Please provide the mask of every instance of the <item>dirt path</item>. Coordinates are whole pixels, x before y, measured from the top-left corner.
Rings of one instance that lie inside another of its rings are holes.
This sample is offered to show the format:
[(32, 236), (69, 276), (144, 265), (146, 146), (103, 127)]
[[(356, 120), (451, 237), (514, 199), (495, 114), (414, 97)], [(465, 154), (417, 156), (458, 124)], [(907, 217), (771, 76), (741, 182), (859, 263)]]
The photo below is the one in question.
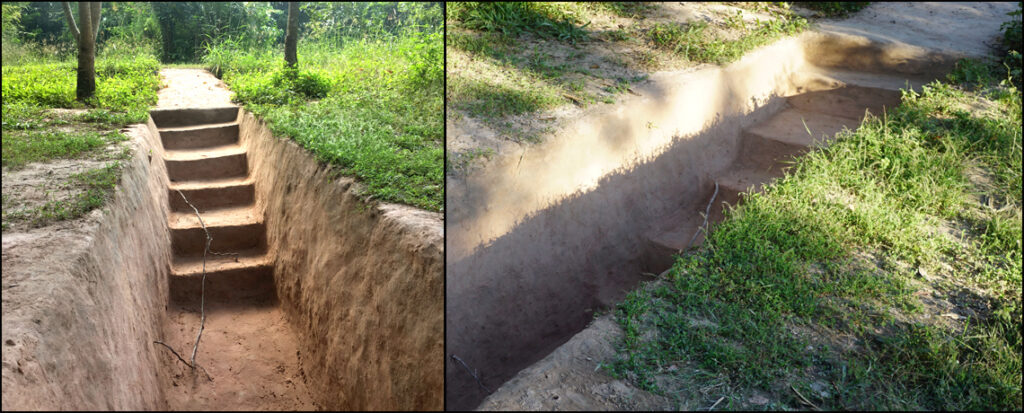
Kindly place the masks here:
[(201, 69), (185, 69), (165, 68), (160, 71), (163, 81), (164, 88), (158, 91), (158, 108), (191, 108), (231, 106), (231, 92), (224, 83), (209, 72)]
[[(175, 369), (164, 374), (169, 408), (177, 410), (278, 410), (311, 409), (315, 407), (298, 360), (297, 340), (278, 303), (274, 285), (273, 268), (267, 253), (264, 217), (255, 200), (255, 184), (249, 173), (246, 148), (239, 144), (238, 109), (229, 102), (230, 93), (221, 82), (204, 70), (166, 69), (162, 72), (168, 87), (160, 91), (159, 109), (151, 112), (165, 150), (164, 159), (168, 171), (170, 211), (168, 219), (173, 257), (170, 278), (171, 303), (164, 331), (169, 345), (190, 354), (205, 306), (206, 325), (196, 359), (212, 380), (196, 374), (180, 363), (174, 363)], [(207, 255), (204, 263), (207, 230), (211, 236), (210, 251), (223, 255)], [(199, 300), (205, 290), (205, 304)]]

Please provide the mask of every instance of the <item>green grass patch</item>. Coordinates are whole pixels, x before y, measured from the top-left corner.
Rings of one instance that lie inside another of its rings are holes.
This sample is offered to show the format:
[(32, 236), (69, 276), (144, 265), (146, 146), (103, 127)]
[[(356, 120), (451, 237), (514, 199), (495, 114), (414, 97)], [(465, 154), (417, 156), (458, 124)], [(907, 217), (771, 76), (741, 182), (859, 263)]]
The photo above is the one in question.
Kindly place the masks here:
[(439, 211), (443, 202), (443, 44), (440, 32), (377, 40), (346, 40), (343, 46), (325, 43), (299, 43), (299, 71), (285, 69), (278, 51), (244, 50), (229, 41), (208, 48), (206, 66), (217, 72), (235, 93), (234, 99), (267, 121), (272, 131), (279, 136), (287, 136), (315, 154), (319, 160), (337, 167), (340, 172), (357, 178), (364, 184), (368, 194), (379, 199)]
[(124, 135), (117, 131), (103, 133), (92, 131), (73, 131), (69, 132), (57, 131), (34, 130), (26, 132), (7, 133), (2, 142), (3, 167), (19, 168), (28, 163), (60, 158), (64, 159), (77, 157), (91, 153), (112, 143), (123, 141), (127, 139)]
[[(618, 360), (608, 371), (645, 389), (670, 396), (688, 390), (663, 386), (673, 374), (666, 366), (692, 366), (726, 381), (731, 388), (756, 389), (789, 406), (804, 408), (791, 386), (823, 409), (1021, 410), (1021, 94), (1008, 84), (972, 89), (935, 82), (919, 93), (906, 92), (903, 104), (883, 118), (872, 118), (825, 149), (815, 150), (800, 159), (787, 176), (730, 211), (699, 250), (679, 257), (666, 283), (630, 294), (616, 309), (616, 318), (625, 331)], [(922, 295), (949, 301), (965, 319), (951, 327), (922, 299)], [(850, 348), (831, 344), (830, 338), (852, 337)], [(947, 235), (944, 227), (964, 228), (957, 236)], [(825, 383), (824, 391), (811, 391), (817, 383)], [(736, 403), (742, 396), (722, 394)], [(796, 333), (802, 330), (818, 331), (811, 335)]]
[(574, 42), (587, 39), (588, 35), (584, 28), (590, 23), (584, 23), (578, 16), (583, 9), (574, 4), (566, 3), (500, 2), (447, 2), (448, 15), (469, 29), (490, 32), (499, 32), (505, 35), (514, 37), (526, 32), (532, 33), (542, 37), (558, 39), (563, 41)]
[[(95, 95), (86, 103), (95, 108), (125, 113), (124, 119), (131, 123), (145, 121), (149, 107), (156, 103), (156, 93), (160, 86), (158, 71), (160, 64), (152, 55), (132, 56), (123, 56), (100, 57), (96, 63), (97, 87)], [(2, 99), (4, 106), (11, 104), (22, 104), (53, 108), (83, 108), (87, 106), (75, 100), (76, 70), (77, 61), (3, 66)]]
[(798, 2), (796, 3), (802, 6), (817, 11), (826, 17), (842, 17), (860, 10), (868, 6), (871, 2)]
[(778, 14), (776, 19), (758, 23), (753, 30), (743, 33), (739, 39), (733, 40), (718, 39), (708, 33), (708, 24), (700, 20), (688, 24), (668, 23), (657, 23), (645, 35), (658, 48), (668, 51), (695, 62), (724, 64), (737, 60), (749, 51), (783, 37), (797, 34), (807, 27), (807, 21), (799, 16), (793, 15)]

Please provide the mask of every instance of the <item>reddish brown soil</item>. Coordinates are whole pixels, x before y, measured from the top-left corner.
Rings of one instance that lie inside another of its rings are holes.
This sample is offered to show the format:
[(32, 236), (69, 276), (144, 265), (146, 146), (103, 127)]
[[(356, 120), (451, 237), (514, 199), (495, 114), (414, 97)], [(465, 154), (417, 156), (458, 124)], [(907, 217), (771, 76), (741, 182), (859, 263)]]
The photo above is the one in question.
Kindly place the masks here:
[[(306, 378), (298, 362), (299, 354), (295, 335), (278, 305), (272, 301), (251, 299), (227, 304), (218, 303), (207, 306), (207, 320), (195, 361), (210, 375), (197, 374), (180, 362), (176, 362), (168, 374), (170, 384), (165, 390), (169, 408), (173, 410), (309, 410), (317, 409), (306, 386)], [(172, 306), (168, 311), (168, 320), (164, 328), (167, 344), (185, 352), (182, 356), (187, 360), (190, 356), (200, 318), (198, 305)]]

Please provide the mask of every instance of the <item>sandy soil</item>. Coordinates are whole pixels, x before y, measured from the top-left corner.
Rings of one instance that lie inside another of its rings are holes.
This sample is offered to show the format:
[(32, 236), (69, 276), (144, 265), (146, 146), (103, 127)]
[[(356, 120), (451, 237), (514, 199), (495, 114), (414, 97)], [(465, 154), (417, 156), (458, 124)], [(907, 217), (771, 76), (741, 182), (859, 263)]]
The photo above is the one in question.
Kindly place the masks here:
[(1006, 14), (1016, 10), (1016, 3), (1010, 2), (877, 2), (845, 19), (820, 21), (816, 30), (864, 37), (881, 42), (896, 42), (938, 51), (976, 57), (984, 56), (989, 53), (988, 45), (998, 44), (999, 26), (1010, 18)]
[[(168, 372), (171, 386), (165, 389), (170, 410), (317, 410), (306, 385), (306, 378), (297, 361), (300, 355), (295, 335), (278, 305), (272, 301), (209, 305), (207, 309), (206, 327), (195, 360), (206, 370), (197, 373), (178, 361)], [(171, 306), (164, 330), (167, 344), (187, 353), (182, 355), (188, 360), (200, 320), (198, 306)]]
[(637, 411), (672, 410), (672, 404), (668, 399), (639, 390), (623, 381), (598, 373), (601, 365), (610, 363), (616, 355), (614, 344), (623, 337), (621, 330), (608, 315), (597, 319), (587, 328), (539, 362), (522, 371), (481, 403), (478, 410), (519, 410), (540, 411), (549, 410), (594, 411), (629, 410)]

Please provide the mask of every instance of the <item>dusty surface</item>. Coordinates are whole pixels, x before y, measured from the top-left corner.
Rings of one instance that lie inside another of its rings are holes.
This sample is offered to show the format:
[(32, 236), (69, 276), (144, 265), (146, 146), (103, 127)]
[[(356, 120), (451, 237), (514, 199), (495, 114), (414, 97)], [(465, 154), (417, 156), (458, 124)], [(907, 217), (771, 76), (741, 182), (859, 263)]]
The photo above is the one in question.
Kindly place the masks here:
[(820, 21), (816, 30), (865, 37), (878, 42), (893, 42), (938, 51), (976, 57), (985, 56), (988, 52), (987, 46), (996, 44), (1000, 33), (999, 26), (1010, 18), (1006, 14), (1016, 10), (1016, 3), (1012, 2), (877, 2), (845, 19)]
[[(165, 389), (170, 410), (313, 410), (318, 407), (311, 401), (304, 374), (297, 364), (299, 353), (295, 335), (276, 302), (266, 300), (262, 302), (249, 300), (228, 305), (215, 303), (207, 306), (206, 325), (196, 359), (205, 371), (197, 374), (177, 360), (168, 372), (171, 385)], [(165, 325), (166, 343), (186, 353), (182, 356), (189, 359), (200, 320), (198, 305), (188, 306), (171, 306), (168, 310), (168, 320)]]
[(169, 258), (169, 241), (166, 230), (166, 192), (160, 191), (165, 174), (162, 163), (149, 161), (148, 151), (158, 154), (162, 151), (146, 125), (135, 125), (128, 130), (134, 154), (126, 166), (114, 198), (104, 207), (80, 219), (22, 232), (4, 232), (3, 239), (3, 409), (97, 409), (161, 409), (167, 407), (156, 374), (162, 353), (150, 343), (159, 338), (167, 292), (165, 280)]
[[(781, 144), (798, 146), (814, 143), (794, 121), (806, 119), (814, 134), (829, 133), (857, 123), (856, 116), (837, 118), (827, 112), (810, 117), (800, 111), (810, 108), (828, 111), (860, 99), (854, 94), (802, 101), (778, 98), (837, 88), (847, 83), (868, 87), (914, 86), (937, 76), (955, 57), (915, 46), (894, 44), (862, 46), (862, 39), (849, 35), (808, 33), (797, 39), (784, 40), (751, 53), (732, 66), (687, 72), (659, 72), (633, 90), (639, 94), (612, 108), (599, 108), (572, 119), (550, 140), (509, 153), (498, 153), (484, 168), (468, 176), (448, 177), (447, 344), (447, 351), (480, 372), (481, 380), (492, 389), (559, 346), (589, 321), (591, 312), (615, 302), (658, 264), (651, 257), (670, 254), (665, 244), (651, 243), (650, 234), (690, 226), (691, 230), (673, 238), (687, 240), (695, 223), (663, 221), (681, 209), (689, 209), (691, 215), (702, 213), (712, 194), (714, 181), (729, 182), (733, 199), (741, 191), (773, 176), (734, 169), (747, 163), (760, 167), (772, 163), (743, 158), (745, 153), (757, 153), (758, 144), (747, 139), (743, 130), (767, 120), (781, 110), (782, 119), (765, 125), (767, 137)], [(463, 368), (448, 358), (447, 383), (448, 408), (473, 408), (486, 394)], [(891, 72), (887, 75), (844, 72), (814, 66), (823, 55), (841, 63), (846, 56), (862, 66), (871, 63)], [(448, 134), (473, 134), (477, 131), (449, 126)], [(986, 48), (984, 44), (971, 42), (969, 49)], [(544, 382), (539, 376), (518, 383)], [(544, 387), (531, 387), (539, 394)]]
[(160, 71), (163, 81), (163, 87), (158, 93), (157, 108), (194, 108), (231, 106), (231, 92), (224, 83), (209, 72), (201, 69), (185, 69), (165, 68)]
[[(71, 160), (57, 159), (46, 163), (34, 162), (21, 169), (15, 170), (4, 169), (2, 179), (4, 199), (4, 217), (26, 214), (26, 219), (5, 219), (8, 223), (8, 228), (4, 231), (5, 236), (31, 230), (34, 226), (26, 211), (42, 207), (50, 202), (69, 202), (76, 195), (84, 191), (75, 185), (69, 184), (73, 175), (104, 167), (109, 161), (88, 159), (77, 159)], [(120, 150), (121, 145), (111, 145), (111, 147)], [(58, 228), (67, 224), (55, 223)]]
[(444, 242), (442, 215), (399, 205), (368, 203), (356, 194), (359, 186), (350, 178), (338, 177), (291, 141), (274, 138), (262, 122), (246, 113), (241, 121), (242, 141), (249, 149), (258, 207), (266, 211), (267, 239), (273, 261), (278, 295), (282, 308), (297, 331), (302, 364), (310, 391), (319, 405), (324, 409), (419, 410), (441, 410), (444, 405), (443, 325), (444, 313), (443, 278)]

